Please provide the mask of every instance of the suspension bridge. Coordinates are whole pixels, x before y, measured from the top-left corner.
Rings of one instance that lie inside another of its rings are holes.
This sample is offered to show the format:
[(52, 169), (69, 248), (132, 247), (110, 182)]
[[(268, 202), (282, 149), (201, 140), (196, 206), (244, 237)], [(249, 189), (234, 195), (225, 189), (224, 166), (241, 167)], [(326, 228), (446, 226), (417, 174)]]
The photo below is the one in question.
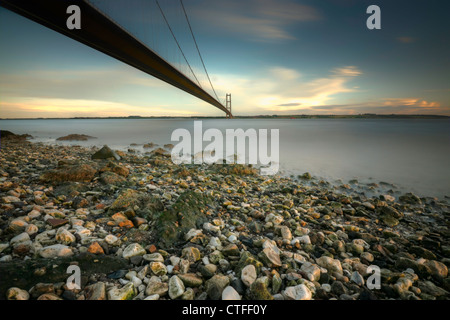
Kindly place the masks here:
[[(216, 107), (224, 112), (227, 118), (232, 118), (231, 101), (231, 94), (226, 94), (226, 100), (221, 102), (215, 90), (201, 54), (183, 1), (133, 0), (128, 1), (110, 0), (0, 0), (0, 5), (16, 13), (114, 58), (155, 77)], [(67, 27), (67, 8), (72, 5), (80, 7), (81, 17), (81, 28), (72, 30)], [(187, 33), (189, 37), (189, 43), (186, 37)], [(195, 53), (196, 59), (192, 59)]]

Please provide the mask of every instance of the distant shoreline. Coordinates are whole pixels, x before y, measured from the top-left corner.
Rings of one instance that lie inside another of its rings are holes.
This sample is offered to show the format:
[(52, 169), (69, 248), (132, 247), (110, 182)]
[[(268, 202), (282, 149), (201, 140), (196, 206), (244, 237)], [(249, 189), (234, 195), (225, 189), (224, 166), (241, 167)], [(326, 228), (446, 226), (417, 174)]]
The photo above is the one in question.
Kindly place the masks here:
[[(234, 119), (450, 119), (450, 116), (440, 115), (422, 115), (388, 114), (390, 115), (382, 114), (360, 114), (356, 115), (268, 115), (246, 116), (234, 116)], [(186, 117), (178, 116), (180, 117), (170, 116), (150, 116), (146, 117), (140, 116), (129, 116), (127, 117), (89, 117), (51, 118), (45, 118), (41, 117), (37, 118), (0, 118), (0, 120), (73, 120), (118, 119), (225, 119), (225, 117), (219, 116), (196, 116)]]

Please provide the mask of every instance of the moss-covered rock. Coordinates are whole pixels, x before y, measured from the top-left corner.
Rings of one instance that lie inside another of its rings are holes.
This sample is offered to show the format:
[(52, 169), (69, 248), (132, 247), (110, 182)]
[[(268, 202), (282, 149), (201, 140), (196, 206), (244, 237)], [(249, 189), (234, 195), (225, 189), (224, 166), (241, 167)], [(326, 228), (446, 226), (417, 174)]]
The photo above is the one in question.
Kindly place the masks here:
[(258, 274), (259, 274), (260, 271), (263, 264), (253, 256), (250, 252), (246, 251), (244, 251), (241, 255), (240, 259), (237, 264), (235, 268), (236, 275), (239, 277), (241, 276), (241, 272), (244, 267), (250, 264), (254, 265)]
[(259, 278), (251, 285), (250, 290), (251, 296), (253, 300), (273, 300), (274, 298), (272, 295), (269, 291), (269, 281), (267, 277), (261, 277), (263, 278)]
[(136, 215), (145, 219), (150, 220), (154, 217), (154, 215), (162, 211), (164, 207), (160, 200), (145, 193), (136, 190), (130, 189), (126, 189), (121, 193), (113, 203), (107, 212), (111, 215), (120, 211), (125, 211), (130, 209), (135, 211)]
[(56, 169), (50, 170), (46, 172), (40, 177), (41, 181), (45, 182), (56, 183), (61, 183), (70, 181), (73, 182), (90, 182), (94, 177), (97, 171), (94, 167), (88, 164), (69, 163), (65, 162), (61, 162)]
[(183, 239), (183, 235), (193, 228), (200, 228), (207, 219), (205, 214), (207, 206), (212, 203), (211, 198), (202, 194), (191, 191), (186, 191), (177, 199), (173, 206), (164, 211), (157, 213), (154, 217), (156, 234), (159, 241), (160, 246), (167, 248), (171, 247), (179, 240)]

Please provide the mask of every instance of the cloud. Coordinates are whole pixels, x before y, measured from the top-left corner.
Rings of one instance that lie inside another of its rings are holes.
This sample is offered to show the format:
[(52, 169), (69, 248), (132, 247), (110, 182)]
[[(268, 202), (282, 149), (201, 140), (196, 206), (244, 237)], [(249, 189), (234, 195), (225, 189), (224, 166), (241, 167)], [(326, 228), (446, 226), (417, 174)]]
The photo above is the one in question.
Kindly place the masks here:
[(163, 88), (167, 85), (153, 77), (145, 74), (137, 70), (127, 67), (109, 68), (111, 69), (80, 69), (76, 70), (72, 69), (62, 70), (40, 70), (24, 71), (19, 73), (7, 74), (3, 74), (0, 78), (0, 91), (4, 96), (29, 97), (72, 99), (82, 99), (101, 100), (115, 97), (118, 91), (125, 88), (136, 87)]
[(192, 8), (196, 20), (202, 20), (208, 24), (212, 24), (223, 30), (251, 40), (264, 41), (274, 41), (294, 39), (296, 38), (288, 31), (288, 27), (297, 23), (315, 21), (321, 19), (321, 15), (314, 7), (297, 3), (289, 0), (248, 0), (246, 1), (229, 0), (215, 2), (216, 7), (206, 6), (199, 6)]
[(222, 91), (232, 92), (234, 99), (239, 99), (236, 103), (240, 105), (239, 114), (249, 114), (253, 112), (263, 113), (274, 112), (281, 112), (298, 111), (301, 105), (301, 110), (307, 110), (313, 106), (327, 105), (337, 94), (352, 92), (356, 91), (356, 89), (347, 85), (353, 78), (363, 73), (356, 66), (346, 66), (331, 70), (329, 75), (322, 77), (311, 79), (304, 78), (300, 72), (296, 70), (278, 66), (274, 66), (259, 74), (251, 76), (253, 78), (246, 78), (234, 75), (217, 75), (217, 80), (214, 85), (218, 91)]
[(420, 98), (391, 98), (389, 99), (384, 99), (383, 107), (384, 106), (411, 106), (421, 108), (438, 108), (442, 105), (440, 103), (435, 101), (433, 102), (429, 102)]
[(284, 107), (288, 107), (299, 106), (302, 104), (300, 103), (284, 103), (286, 104), (281, 104), (277, 106)]
[(355, 77), (360, 75), (363, 73), (355, 66), (347, 66), (345, 67), (335, 68), (335, 69), (331, 71), (337, 76), (351, 77)]
[(108, 116), (127, 116), (132, 115), (165, 116), (168, 114), (175, 116), (187, 116), (198, 113), (190, 110), (171, 109), (166, 106), (160, 106), (136, 105), (107, 101), (79, 99), (63, 99), (29, 98), (21, 101), (3, 102), (0, 103), (0, 118), (22, 118), (45, 117), (85, 117)]

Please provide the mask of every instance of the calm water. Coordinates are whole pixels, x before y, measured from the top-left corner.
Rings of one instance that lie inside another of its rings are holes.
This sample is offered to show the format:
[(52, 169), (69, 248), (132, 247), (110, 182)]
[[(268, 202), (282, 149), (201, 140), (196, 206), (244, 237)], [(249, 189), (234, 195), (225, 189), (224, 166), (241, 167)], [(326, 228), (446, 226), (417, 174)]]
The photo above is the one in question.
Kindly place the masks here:
[[(394, 184), (399, 192), (411, 191), (422, 196), (436, 196), (440, 198), (450, 195), (450, 120), (444, 120), (322, 119), (268, 120), (203, 120), (203, 130), (210, 128), (219, 128), (223, 133), (227, 129), (279, 129), (280, 139), (280, 174), (295, 175), (310, 172), (313, 176), (337, 183), (346, 183), (356, 178), (360, 184), (373, 182), (377, 183), (384, 182)], [(106, 144), (113, 148), (124, 150), (134, 148), (139, 152), (143, 152), (142, 146), (129, 147), (131, 143), (142, 144), (152, 142), (162, 145), (170, 142), (172, 131), (178, 128), (186, 128), (193, 134), (193, 120), (176, 120), (118, 119), (110, 120), (0, 120), (0, 128), (19, 134), (28, 133), (34, 137), (33, 141), (62, 144), (74, 144), (88, 146), (101, 146)], [(55, 139), (71, 133), (87, 134), (98, 138), (87, 142), (56, 142)]]

